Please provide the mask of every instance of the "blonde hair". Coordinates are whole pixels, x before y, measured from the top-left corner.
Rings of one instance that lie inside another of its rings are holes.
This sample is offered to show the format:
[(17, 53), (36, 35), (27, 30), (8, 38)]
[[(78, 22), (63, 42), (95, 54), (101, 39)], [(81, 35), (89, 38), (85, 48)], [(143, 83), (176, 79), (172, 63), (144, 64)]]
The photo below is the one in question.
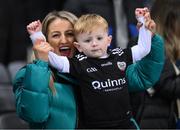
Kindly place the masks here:
[(94, 30), (95, 29), (100, 27), (104, 29), (104, 30), (108, 32), (108, 24), (106, 20), (101, 16), (97, 14), (85, 14), (87, 15), (82, 15), (77, 21), (74, 26), (75, 35), (77, 36), (79, 34), (84, 33), (88, 33)]
[[(48, 28), (49, 26), (54, 20), (59, 19), (63, 19), (68, 21), (72, 24), (73, 28), (75, 23), (78, 19), (77, 16), (76, 16), (73, 14), (67, 11), (53, 11), (49, 13), (48, 13), (42, 22), (42, 32), (45, 36), (47, 39), (48, 33)], [(30, 59), (29, 61), (31, 62), (36, 59), (35, 58), (34, 52), (32, 52), (31, 55), (32, 56), (28, 59)], [(47, 40), (48, 42), (48, 39)]]
[(73, 14), (67, 11), (53, 11), (49, 13), (48, 13), (46, 17), (44, 19), (42, 23), (42, 32), (45, 36), (47, 38), (48, 33), (48, 29), (50, 22), (51, 24), (54, 20), (58, 19), (61, 19), (69, 21), (72, 25), (74, 27), (75, 22), (79, 19)]
[[(164, 38), (165, 44), (166, 55), (170, 60), (174, 62), (178, 59), (180, 59), (180, 25), (179, 27), (180, 19), (180, 1), (176, 0), (156, 0), (153, 6), (152, 7), (152, 16), (155, 21), (157, 25), (157, 32)], [(162, 8), (159, 8), (160, 7)]]

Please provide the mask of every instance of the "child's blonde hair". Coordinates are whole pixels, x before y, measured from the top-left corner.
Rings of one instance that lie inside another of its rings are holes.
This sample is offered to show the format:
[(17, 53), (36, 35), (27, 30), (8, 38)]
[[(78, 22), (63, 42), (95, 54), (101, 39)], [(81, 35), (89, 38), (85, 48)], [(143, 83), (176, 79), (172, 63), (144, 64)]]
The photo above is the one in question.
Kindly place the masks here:
[(77, 21), (74, 26), (75, 33), (76, 37), (78, 34), (85, 33), (89, 33), (93, 31), (94, 29), (99, 28), (99, 27), (104, 29), (107, 33), (108, 31), (108, 24), (106, 20), (101, 16), (97, 14), (85, 14), (87, 15), (82, 15)]

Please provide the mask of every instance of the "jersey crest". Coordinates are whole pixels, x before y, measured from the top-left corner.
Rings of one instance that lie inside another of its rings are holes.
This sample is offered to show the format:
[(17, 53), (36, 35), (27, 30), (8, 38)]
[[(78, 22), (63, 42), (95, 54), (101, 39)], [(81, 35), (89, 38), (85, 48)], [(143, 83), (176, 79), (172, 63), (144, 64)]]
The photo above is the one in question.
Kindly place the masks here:
[(117, 62), (117, 65), (120, 70), (123, 71), (126, 69), (126, 62)]

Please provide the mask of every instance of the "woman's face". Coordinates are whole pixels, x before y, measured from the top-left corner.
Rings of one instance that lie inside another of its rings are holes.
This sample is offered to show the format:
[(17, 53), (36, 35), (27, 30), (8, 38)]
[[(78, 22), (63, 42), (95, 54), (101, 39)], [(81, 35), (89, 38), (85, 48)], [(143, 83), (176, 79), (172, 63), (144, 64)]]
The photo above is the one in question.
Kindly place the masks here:
[(48, 34), (47, 32), (48, 36), (47, 37), (48, 41), (52, 47), (53, 47), (56, 54), (63, 56), (71, 57), (73, 56), (75, 51), (75, 47), (74, 47), (73, 43), (75, 40), (74, 34), (74, 30), (72, 25), (68, 20), (62, 19), (56, 18), (58, 19), (56, 19), (50, 23), (48, 29)]

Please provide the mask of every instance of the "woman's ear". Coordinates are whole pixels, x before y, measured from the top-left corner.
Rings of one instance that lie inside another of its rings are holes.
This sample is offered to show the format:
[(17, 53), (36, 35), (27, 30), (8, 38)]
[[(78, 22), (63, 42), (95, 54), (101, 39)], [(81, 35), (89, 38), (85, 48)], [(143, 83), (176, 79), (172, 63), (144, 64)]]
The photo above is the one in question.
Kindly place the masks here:
[(76, 47), (79, 52), (83, 52), (82, 51), (81, 47), (78, 42), (74, 42), (74, 46)]

